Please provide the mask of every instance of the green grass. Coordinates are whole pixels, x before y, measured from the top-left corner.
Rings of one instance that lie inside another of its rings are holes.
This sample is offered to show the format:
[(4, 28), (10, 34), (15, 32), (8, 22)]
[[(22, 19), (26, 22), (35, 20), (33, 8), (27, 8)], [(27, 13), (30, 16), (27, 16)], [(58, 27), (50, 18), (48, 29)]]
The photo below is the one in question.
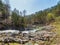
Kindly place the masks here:
[[(21, 45), (18, 43), (9, 43), (9, 45)], [(7, 45), (8, 45), (8, 43), (4, 44)], [(0, 44), (1, 45), (1, 42)]]
[(15, 43), (10, 43), (10, 45), (19, 45), (21, 44)]

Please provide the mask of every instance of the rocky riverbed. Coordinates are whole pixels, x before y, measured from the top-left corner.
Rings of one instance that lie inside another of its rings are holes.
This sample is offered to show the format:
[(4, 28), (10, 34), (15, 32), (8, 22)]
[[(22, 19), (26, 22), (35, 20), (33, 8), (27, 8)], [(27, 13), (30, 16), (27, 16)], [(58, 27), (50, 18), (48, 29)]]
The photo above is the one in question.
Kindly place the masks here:
[(36, 41), (44, 43), (42, 42), (46, 41), (49, 41), (53, 39), (56, 35), (57, 34), (51, 31), (54, 27), (52, 26), (45, 26), (41, 28), (41, 29), (33, 31), (29, 31), (27, 34), (26, 31), (24, 33), (19, 31), (13, 32), (15, 33), (11, 32), (8, 32), (4, 31), (6, 32), (1, 32), (0, 35), (0, 42), (8, 43), (9, 42), (10, 43), (14, 42), (18, 43), (27, 44), (25, 43), (32, 41), (30, 42), (34, 41), (32, 42), (38, 42)]

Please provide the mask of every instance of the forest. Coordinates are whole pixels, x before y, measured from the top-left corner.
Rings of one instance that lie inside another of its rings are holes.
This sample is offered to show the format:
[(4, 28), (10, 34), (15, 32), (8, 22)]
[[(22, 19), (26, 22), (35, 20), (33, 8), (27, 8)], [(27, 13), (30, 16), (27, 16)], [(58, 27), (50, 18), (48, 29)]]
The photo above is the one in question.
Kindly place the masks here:
[(29, 15), (26, 15), (26, 12), (28, 11), (24, 10), (23, 11), (22, 13), (21, 11), (19, 12), (20, 11), (15, 8), (12, 12), (10, 9), (11, 8), (10, 5), (5, 4), (1, 1), (3, 0), (0, 0), (0, 30), (12, 29), (21, 30), (25, 30), (25, 28), (31, 25), (34, 26), (32, 25), (39, 26), (49, 25), (50, 23), (57, 22), (60, 20), (60, 0), (57, 4), (57, 5), (51, 7), (46, 9), (42, 10), (39, 11)]

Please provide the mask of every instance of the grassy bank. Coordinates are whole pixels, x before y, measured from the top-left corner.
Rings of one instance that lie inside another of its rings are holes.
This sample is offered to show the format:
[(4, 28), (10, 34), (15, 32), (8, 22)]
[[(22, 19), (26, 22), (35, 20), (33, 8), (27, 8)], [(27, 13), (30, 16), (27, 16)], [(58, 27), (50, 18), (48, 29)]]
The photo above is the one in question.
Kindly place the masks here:
[(56, 28), (51, 31), (55, 32), (57, 34), (56, 39), (55, 38), (51, 44), (52, 45), (60, 45), (60, 22), (55, 22), (50, 24), (52, 25)]

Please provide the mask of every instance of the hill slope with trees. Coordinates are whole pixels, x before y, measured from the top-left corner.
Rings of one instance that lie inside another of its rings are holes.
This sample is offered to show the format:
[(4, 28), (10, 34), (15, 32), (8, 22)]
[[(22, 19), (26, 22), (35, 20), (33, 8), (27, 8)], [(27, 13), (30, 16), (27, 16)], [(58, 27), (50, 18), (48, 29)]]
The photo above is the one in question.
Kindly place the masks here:
[[(22, 11), (24, 12), (18, 12), (20, 11), (15, 8), (13, 11), (8, 11), (10, 10), (10, 6), (6, 5), (7, 4), (2, 3), (2, 0), (0, 0), (0, 29), (3, 29), (1, 30), (8, 28), (9, 30), (9, 28), (13, 29), (22, 30), (23, 29), (24, 31), (24, 28), (28, 27), (30, 25), (38, 25), (36, 26), (41, 25), (49, 25), (50, 23), (57, 22), (60, 20), (60, 1), (56, 4), (58, 5), (53, 6), (53, 7), (42, 10), (39, 11), (34, 13), (35, 14), (27, 15), (26, 17), (26, 10)], [(8, 14), (11, 12), (12, 12), (12, 14)], [(22, 15), (23, 15), (23, 16), (22, 17)], [(9, 18), (10, 17), (12, 18)]]

